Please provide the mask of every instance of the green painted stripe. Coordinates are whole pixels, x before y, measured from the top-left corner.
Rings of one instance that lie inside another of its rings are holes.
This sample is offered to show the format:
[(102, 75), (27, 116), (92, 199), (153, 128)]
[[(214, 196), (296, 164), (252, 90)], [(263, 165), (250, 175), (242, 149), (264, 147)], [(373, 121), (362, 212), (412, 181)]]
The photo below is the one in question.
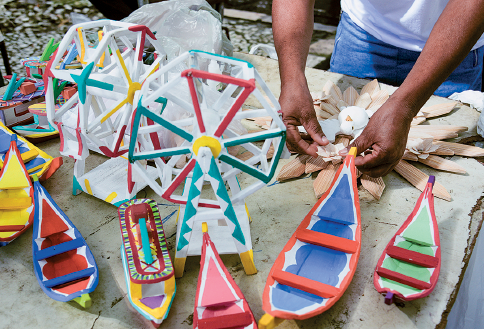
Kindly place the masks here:
[(91, 79), (88, 79), (86, 84), (89, 86), (90, 86), (106, 90), (111, 91), (113, 91), (114, 87), (114, 85), (104, 82)]
[(246, 143), (259, 141), (271, 138), (279, 137), (284, 135), (286, 131), (279, 131), (275, 132), (270, 132), (268, 133), (255, 136), (242, 137), (242, 138), (230, 141), (224, 142), (224, 147), (228, 147), (232, 146), (239, 145)]

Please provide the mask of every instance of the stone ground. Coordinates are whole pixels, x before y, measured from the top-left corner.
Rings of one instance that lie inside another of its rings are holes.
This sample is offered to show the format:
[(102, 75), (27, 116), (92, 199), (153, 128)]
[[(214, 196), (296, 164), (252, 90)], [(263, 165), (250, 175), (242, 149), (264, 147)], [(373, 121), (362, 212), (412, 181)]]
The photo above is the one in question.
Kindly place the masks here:
[[(0, 28), (4, 36), (12, 71), (21, 76), (26, 74), (20, 63), (21, 58), (41, 55), (45, 46), (53, 36), (58, 43), (73, 23), (72, 18), (81, 15), (92, 20), (104, 18), (102, 14), (87, 0), (56, 0), (52, 1), (32, 0), (0, 0)], [(251, 47), (258, 44), (273, 45), (271, 16), (266, 14), (226, 8), (224, 12), (223, 26), (227, 28), (235, 51), (248, 53)], [(308, 59), (307, 66), (325, 69), (329, 67), (329, 58), (334, 45), (335, 27), (316, 23)], [(7, 73), (0, 57), (0, 69), (3, 75)], [(258, 55), (264, 55), (259, 50)]]

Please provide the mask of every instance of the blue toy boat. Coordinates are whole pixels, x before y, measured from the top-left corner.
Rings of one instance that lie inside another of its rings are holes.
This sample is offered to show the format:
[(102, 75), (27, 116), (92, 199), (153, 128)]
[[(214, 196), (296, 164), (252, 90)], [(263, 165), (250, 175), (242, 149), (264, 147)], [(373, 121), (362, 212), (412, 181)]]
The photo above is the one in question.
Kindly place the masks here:
[(89, 295), (96, 287), (98, 283), (98, 269), (93, 256), (83, 237), (72, 223), (42, 186), (36, 177), (34, 177), (34, 189), (35, 209), (33, 235), (33, 254), (34, 272), (43, 291), (52, 299), (63, 302), (74, 300), (84, 307), (88, 307), (92, 304)]

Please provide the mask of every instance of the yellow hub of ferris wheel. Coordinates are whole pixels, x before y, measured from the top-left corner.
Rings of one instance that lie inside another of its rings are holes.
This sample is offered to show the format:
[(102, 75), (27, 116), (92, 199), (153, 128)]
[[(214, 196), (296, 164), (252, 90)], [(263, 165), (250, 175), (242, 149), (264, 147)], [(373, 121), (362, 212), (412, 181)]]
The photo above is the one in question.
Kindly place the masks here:
[(209, 147), (214, 157), (217, 158), (221, 151), (222, 147), (220, 143), (216, 138), (208, 136), (202, 136), (198, 138), (197, 138), (193, 144), (192, 148), (195, 155), (198, 155), (198, 151), (200, 147)]

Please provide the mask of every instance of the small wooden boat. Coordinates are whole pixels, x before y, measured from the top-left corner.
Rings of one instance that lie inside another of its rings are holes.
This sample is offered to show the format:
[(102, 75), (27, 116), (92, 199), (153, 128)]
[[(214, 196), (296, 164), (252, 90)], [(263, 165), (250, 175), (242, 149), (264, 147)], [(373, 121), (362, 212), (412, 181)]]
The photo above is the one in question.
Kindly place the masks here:
[(34, 176), (35, 204), (35, 215), (33, 233), (33, 254), (34, 272), (43, 291), (52, 299), (63, 302), (74, 300), (84, 307), (88, 307), (92, 304), (89, 295), (96, 287), (98, 283), (98, 269), (93, 256), (83, 237), (80, 233), (39, 182), (36, 176)]
[(203, 236), (203, 240), (200, 266), (193, 318), (193, 328), (197, 329), (230, 328), (257, 328), (257, 324), (250, 308), (247, 302), (239, 288), (224, 265), (207, 231), (207, 224), (203, 222), (202, 226)]
[(354, 162), (357, 148), (352, 148), (337, 172), (331, 186), (306, 216), (277, 258), (269, 274), (263, 294), (263, 308), (266, 313), (259, 322), (259, 328), (273, 327), (282, 319), (306, 319), (321, 313), (330, 308), (344, 293), (351, 281), (356, 269), (361, 247), (361, 227), (360, 210)]
[(17, 147), (17, 137), (14, 133), (9, 139), (10, 140), (9, 147), (5, 154), (2, 170), (0, 172), (0, 247), (8, 244), (25, 231), (32, 225), (34, 217), (34, 203), (33, 186), (26, 168), (23, 162), (20, 151)]
[(156, 202), (148, 199), (135, 199), (124, 203), (118, 208), (122, 237), (121, 254), (129, 300), (133, 307), (151, 322), (157, 328), (168, 315), (176, 290), (174, 272), (167, 246), (159, 210)]
[(435, 180), (435, 176), (430, 176), (425, 188), (418, 200), (414, 209), (402, 226), (390, 241), (379, 259), (374, 274), (374, 285), (379, 293), (385, 294), (385, 302), (390, 305), (395, 297), (405, 301), (408, 301), (424, 297), (431, 293), (437, 282), (441, 265), (441, 251), (438, 227), (435, 215), (432, 190)]
[[(40, 181), (44, 181), (53, 175), (56, 171), (63, 163), (62, 157), (58, 157), (54, 158), (43, 151), (19, 135), (16, 142), (21, 155), (21, 157), (30, 176), (37, 175)], [(18, 136), (0, 122), (0, 159), (1, 160), (5, 161), (5, 155), (10, 146), (9, 142), (12, 135)], [(0, 165), (2, 165), (0, 160)]]

